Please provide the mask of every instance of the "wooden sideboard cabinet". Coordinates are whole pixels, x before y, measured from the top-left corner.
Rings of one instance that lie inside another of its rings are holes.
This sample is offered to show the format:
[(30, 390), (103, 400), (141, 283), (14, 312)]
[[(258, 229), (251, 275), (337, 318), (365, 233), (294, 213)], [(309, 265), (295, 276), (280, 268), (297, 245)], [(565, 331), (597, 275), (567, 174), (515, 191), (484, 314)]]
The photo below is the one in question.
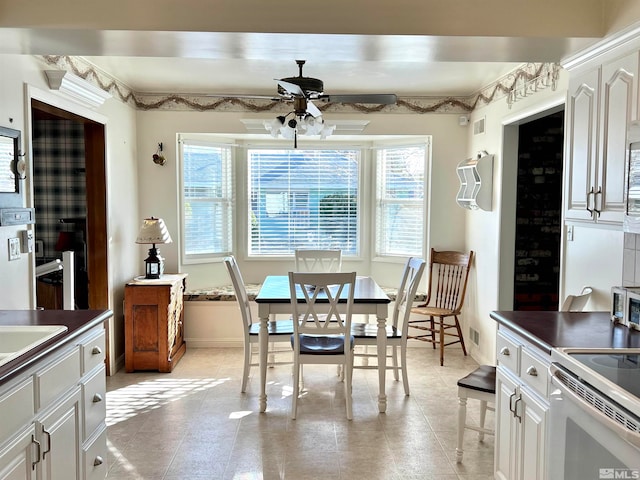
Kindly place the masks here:
[(156, 280), (147, 280), (138, 278), (126, 284), (125, 289), (125, 367), (127, 372), (142, 370), (157, 370), (161, 372), (171, 372), (186, 350), (183, 334), (184, 330), (183, 323), (184, 314), (183, 305), (183, 294), (185, 289), (187, 274), (166, 274)]

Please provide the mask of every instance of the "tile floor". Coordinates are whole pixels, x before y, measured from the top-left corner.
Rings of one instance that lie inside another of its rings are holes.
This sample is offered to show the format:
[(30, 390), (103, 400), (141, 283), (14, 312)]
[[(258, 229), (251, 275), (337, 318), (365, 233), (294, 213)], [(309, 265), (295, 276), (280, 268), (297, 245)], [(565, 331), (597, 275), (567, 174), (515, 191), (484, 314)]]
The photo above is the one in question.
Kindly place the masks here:
[[(147, 372), (129, 373), (120, 372), (107, 379), (107, 414), (109, 458), (108, 480), (218, 480), (272, 479), (375, 480), (487, 480), (493, 477), (493, 435), (478, 443), (476, 432), (466, 431), (464, 463), (455, 464), (457, 404), (456, 380), (476, 367), (476, 363), (453, 346), (447, 348), (444, 367), (440, 367), (436, 350), (416, 346), (408, 351), (411, 395), (405, 397), (401, 381), (395, 382), (391, 371), (387, 376), (388, 405), (386, 414), (379, 414), (377, 409), (378, 373), (374, 370), (355, 370), (353, 384), (353, 422), (346, 419), (343, 388), (336, 375), (335, 366), (305, 366), (303, 397), (299, 401), (297, 421), (289, 419), (291, 387), (290, 366), (280, 365), (268, 370), (268, 407), (266, 413), (258, 413), (259, 371), (254, 367), (247, 393), (240, 393), (242, 348), (190, 349), (171, 374)], [(471, 421), (478, 423), (478, 401), (470, 400), (468, 410)], [(492, 427), (495, 418), (489, 411), (487, 422)]]

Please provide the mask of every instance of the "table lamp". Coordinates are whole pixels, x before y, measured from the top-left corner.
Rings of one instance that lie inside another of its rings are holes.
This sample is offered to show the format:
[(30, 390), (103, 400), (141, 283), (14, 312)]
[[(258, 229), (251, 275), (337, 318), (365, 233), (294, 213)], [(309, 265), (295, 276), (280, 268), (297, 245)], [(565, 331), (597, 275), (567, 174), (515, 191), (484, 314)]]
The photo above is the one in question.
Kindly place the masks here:
[(164, 244), (171, 243), (172, 240), (164, 222), (161, 218), (156, 218), (153, 217), (144, 219), (143, 223), (135, 243), (142, 244), (152, 244), (152, 247), (149, 249), (148, 256), (145, 260), (145, 279), (159, 279), (163, 273), (164, 267), (164, 261), (156, 248), (156, 244)]

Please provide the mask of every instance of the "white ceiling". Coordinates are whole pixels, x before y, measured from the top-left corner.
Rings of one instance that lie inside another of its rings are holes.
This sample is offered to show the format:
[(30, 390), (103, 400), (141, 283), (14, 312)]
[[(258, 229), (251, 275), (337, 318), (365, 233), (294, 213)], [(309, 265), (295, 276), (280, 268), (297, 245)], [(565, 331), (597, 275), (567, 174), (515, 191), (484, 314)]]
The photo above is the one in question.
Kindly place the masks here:
[[(303, 75), (324, 80), (325, 94), (358, 93), (394, 93), (400, 96), (464, 96), (473, 94), (524, 63), (531, 62), (554, 62), (595, 41), (591, 39), (528, 39), (501, 37), (455, 37), (277, 34), (135, 32), (125, 35), (106, 32), (111, 51), (126, 54), (103, 54), (99, 56), (83, 55), (87, 60), (138, 92), (163, 93), (274, 95), (277, 89), (274, 79), (298, 75), (297, 59), (306, 60)], [(170, 57), (165, 52), (175, 52)]]
[(296, 59), (308, 60), (303, 74), (324, 80), (325, 93), (395, 93), (400, 96), (464, 96), (473, 94), (525, 62), (555, 62), (597, 41), (606, 32), (606, 19), (613, 25), (617, 10), (608, 7), (610, 0), (544, 0), (528, 1), (426, 0), (326, 0), (301, 6), (296, 0), (213, 2), (207, 0), (113, 0), (109, 2), (54, 0), (46, 2), (11, 2), (0, 0), (0, 53), (82, 56), (139, 93), (194, 93), (216, 95), (275, 95), (275, 79), (297, 75)]

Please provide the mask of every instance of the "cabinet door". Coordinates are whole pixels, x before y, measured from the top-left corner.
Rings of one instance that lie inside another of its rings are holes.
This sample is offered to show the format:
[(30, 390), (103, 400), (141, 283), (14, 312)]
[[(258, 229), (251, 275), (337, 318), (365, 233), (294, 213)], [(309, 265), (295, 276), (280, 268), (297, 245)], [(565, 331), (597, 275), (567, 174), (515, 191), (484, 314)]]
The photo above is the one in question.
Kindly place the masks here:
[(548, 406), (546, 403), (529, 394), (527, 389), (523, 388), (520, 393), (522, 408), (520, 426), (520, 439), (519, 452), (517, 456), (520, 460), (518, 468), (518, 478), (524, 480), (544, 480), (546, 477), (546, 448), (545, 450)]
[(35, 433), (35, 428), (32, 423), (31, 426), (24, 431), (19, 436), (0, 452), (0, 480), (32, 480), (36, 478), (36, 471), (33, 464), (37, 459), (37, 452), (35, 448), (33, 440)]
[(627, 128), (631, 119), (635, 117), (636, 111), (638, 58), (637, 54), (632, 54), (602, 66), (601, 127), (601, 151), (599, 158), (598, 178), (596, 184), (596, 222), (610, 224), (622, 224), (625, 207), (624, 191), (626, 138)]
[(81, 447), (80, 416), (81, 392), (78, 386), (73, 392), (37, 422), (37, 429), (42, 447), (42, 459), (41, 463), (42, 473), (41, 480), (80, 480), (80, 457)]
[(596, 167), (600, 69), (585, 73), (574, 78), (569, 83), (567, 107), (567, 119), (565, 173), (565, 219), (582, 220), (592, 221), (593, 217), (592, 210), (594, 206)]
[(517, 430), (517, 422), (512, 413), (511, 407), (517, 394), (517, 384), (502, 367), (498, 367), (496, 379), (496, 442), (494, 454), (495, 458), (494, 466), (495, 470), (495, 478), (499, 480), (509, 480), (513, 478), (513, 472), (515, 472), (516, 459), (514, 454), (516, 443), (518, 439)]

